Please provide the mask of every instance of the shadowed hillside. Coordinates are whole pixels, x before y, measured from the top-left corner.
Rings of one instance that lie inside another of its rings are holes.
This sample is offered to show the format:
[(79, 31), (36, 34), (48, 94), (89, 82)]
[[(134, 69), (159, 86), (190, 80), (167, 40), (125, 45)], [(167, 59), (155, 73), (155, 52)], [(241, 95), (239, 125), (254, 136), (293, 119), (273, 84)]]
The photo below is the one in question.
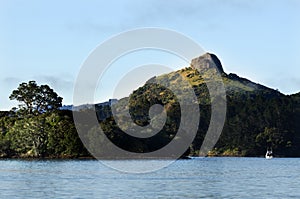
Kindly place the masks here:
[[(201, 112), (198, 132), (188, 151), (191, 155), (197, 155), (200, 148), (209, 125), (211, 113), (211, 100), (206, 84), (207, 76), (212, 76), (218, 71), (221, 75), (226, 91), (227, 113), (225, 125), (220, 138), (214, 150), (210, 151), (209, 155), (235, 156), (264, 156), (267, 147), (272, 147), (276, 156), (300, 156), (300, 143), (299, 132), (300, 108), (300, 97), (299, 93), (291, 96), (286, 96), (278, 91), (253, 82), (234, 74), (228, 74), (224, 71), (220, 61), (215, 55), (208, 53), (192, 60), (191, 66), (171, 73), (152, 78), (143, 86), (134, 91), (129, 98), (121, 99), (116, 107), (117, 110), (125, 112), (129, 110), (132, 118), (122, 118), (125, 120), (133, 119), (136, 124), (143, 126), (148, 125), (150, 120), (148, 113), (151, 106), (155, 104), (159, 104), (164, 105), (167, 118), (165, 126), (156, 136), (146, 139), (137, 139), (122, 133), (115, 123), (112, 117), (105, 119), (101, 119), (101, 125), (107, 127), (108, 124), (114, 132), (119, 132), (119, 139), (116, 143), (125, 149), (142, 152), (147, 152), (156, 150), (168, 143), (173, 139), (185, 139), (180, 137), (176, 137), (176, 133), (179, 127), (181, 114), (178, 99), (178, 95), (185, 95), (189, 85), (191, 85), (196, 95), (198, 100), (190, 103), (198, 103)], [(183, 80), (189, 82), (189, 84), (182, 84)], [(178, 93), (177, 97), (172, 91)], [(127, 142), (122, 142), (124, 137)], [(129, 102), (129, 107), (127, 104), (127, 99)], [(127, 128), (124, 125), (122, 129)]]

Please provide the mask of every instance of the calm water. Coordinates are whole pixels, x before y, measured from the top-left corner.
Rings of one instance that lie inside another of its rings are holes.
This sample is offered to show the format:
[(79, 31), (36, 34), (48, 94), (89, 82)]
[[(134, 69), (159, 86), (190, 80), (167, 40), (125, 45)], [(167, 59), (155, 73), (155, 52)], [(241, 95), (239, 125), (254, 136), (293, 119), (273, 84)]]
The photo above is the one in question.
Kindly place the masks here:
[[(205, 158), (203, 159), (180, 160), (161, 170), (146, 174), (129, 174), (116, 171), (104, 166), (97, 161), (89, 160), (80, 161), (76, 160), (62, 161), (36, 161), (0, 160), (0, 198), (7, 198), (113, 198), (163, 198), (244, 198), (300, 198), (300, 159), (279, 159), (266, 160), (262, 158)], [(155, 160), (148, 160), (150, 165)], [(119, 161), (120, 165), (127, 161)], [(134, 165), (134, 161), (130, 162)]]

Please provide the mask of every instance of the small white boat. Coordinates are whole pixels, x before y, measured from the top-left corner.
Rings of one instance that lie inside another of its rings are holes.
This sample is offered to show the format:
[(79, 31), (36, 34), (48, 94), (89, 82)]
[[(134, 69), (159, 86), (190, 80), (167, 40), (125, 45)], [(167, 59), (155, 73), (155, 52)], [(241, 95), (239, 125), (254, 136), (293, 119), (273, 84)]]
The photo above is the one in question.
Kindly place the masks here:
[(272, 149), (268, 150), (267, 151), (265, 157), (267, 159), (272, 159), (273, 158), (273, 154)]

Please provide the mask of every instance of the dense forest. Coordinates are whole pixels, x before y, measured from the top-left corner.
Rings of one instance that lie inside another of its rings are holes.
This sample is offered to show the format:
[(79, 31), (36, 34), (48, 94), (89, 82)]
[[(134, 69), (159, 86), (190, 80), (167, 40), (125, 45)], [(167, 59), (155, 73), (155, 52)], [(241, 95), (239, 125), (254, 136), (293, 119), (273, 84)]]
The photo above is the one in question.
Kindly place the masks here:
[[(123, 133), (109, 113), (106, 119), (101, 118), (101, 124), (104, 129), (109, 129), (114, 134), (109, 134), (113, 142), (124, 149), (135, 152), (149, 152), (154, 151), (166, 145), (173, 139), (185, 139), (176, 136), (179, 127), (181, 115), (180, 108), (177, 97), (168, 89), (160, 85), (167, 85), (181, 95), (185, 95), (185, 87), (179, 84), (180, 81), (186, 80), (192, 85), (198, 100), (199, 108), (201, 111), (198, 131), (195, 138), (186, 153), (190, 155), (198, 155), (210, 122), (211, 116), (211, 101), (215, 100), (210, 98), (209, 93), (203, 77), (196, 68), (203, 70), (202, 65), (214, 64), (215, 68), (205, 68), (210, 74), (217, 68), (222, 75), (222, 81), (225, 83), (227, 111), (225, 123), (221, 136), (214, 149), (211, 150), (208, 155), (213, 156), (263, 156), (268, 148), (272, 148), (277, 157), (300, 157), (300, 93), (293, 95), (284, 95), (278, 91), (252, 82), (235, 74), (227, 74), (224, 72), (221, 64), (217, 57), (211, 54), (207, 54), (201, 57), (201, 61), (197, 65), (164, 75), (150, 79), (146, 84), (135, 91), (130, 95), (129, 99), (120, 100), (115, 109), (120, 109), (125, 112), (129, 109), (131, 117), (136, 124), (143, 126), (148, 125), (150, 121), (149, 113), (149, 107), (155, 104), (159, 104), (164, 105), (167, 115), (167, 119), (163, 129), (153, 137), (144, 139), (138, 139)], [(125, 104), (129, 100), (129, 107)]]
[(0, 112), (0, 157), (5, 158), (11, 157), (22, 158), (40, 158), (44, 157), (55, 158), (71, 158), (89, 155), (78, 136), (73, 120), (73, 116), (71, 111), (63, 111), (58, 109), (61, 107), (62, 99), (49, 86), (45, 85), (38, 86), (35, 81), (20, 84), (17, 90), (14, 90), (9, 98), (20, 102), (19, 108), (14, 108), (10, 111)]
[[(206, 54), (193, 60), (191, 66), (171, 73), (152, 78), (141, 87), (136, 90), (127, 98), (120, 99), (112, 108), (116, 110), (130, 113), (130, 118), (121, 118), (121, 120), (127, 121), (132, 119), (138, 126), (145, 126), (152, 122), (149, 112), (150, 107), (155, 104), (163, 104), (166, 115), (166, 121), (161, 130), (154, 136), (147, 138), (139, 138), (128, 135), (122, 130), (132, 128), (124, 122), (122, 126), (117, 125), (110, 106), (95, 105), (96, 114), (99, 124), (88, 128), (82, 123), (89, 150), (94, 146), (114, 144), (125, 150), (138, 153), (146, 153), (155, 151), (163, 147), (174, 139), (185, 139), (176, 135), (179, 128), (181, 116), (181, 109), (178, 97), (172, 91), (185, 97), (187, 89), (178, 82), (187, 81), (195, 93), (197, 100), (189, 103), (196, 103), (201, 111), (197, 134), (194, 140), (187, 149), (184, 155), (198, 155), (202, 143), (208, 128), (211, 116), (211, 103), (214, 99), (210, 98), (204, 74), (215, 74), (216, 68), (220, 72), (226, 91), (225, 99), (227, 106), (226, 120), (221, 136), (214, 148), (209, 152), (208, 156), (263, 156), (268, 148), (272, 148), (276, 157), (300, 157), (300, 93), (292, 95), (285, 95), (276, 90), (254, 83), (237, 75), (225, 73), (219, 60), (215, 55)], [(38, 86), (35, 81), (20, 84), (18, 89), (12, 92), (10, 99), (20, 101), (20, 106), (9, 111), (0, 113), (0, 157), (33, 157), (66, 158), (91, 157), (78, 135), (74, 124), (72, 111), (60, 110), (62, 99), (50, 88), (46, 85)], [(75, 112), (81, 115), (87, 120), (95, 115), (94, 109), (85, 109)], [(99, 128), (101, 128), (110, 142), (98, 138)], [(104, 156), (105, 151), (97, 151), (97, 157)], [(184, 108), (189, 109), (191, 104), (187, 104)], [(150, 132), (138, 132), (145, 135)], [(169, 85), (168, 89), (161, 85)]]

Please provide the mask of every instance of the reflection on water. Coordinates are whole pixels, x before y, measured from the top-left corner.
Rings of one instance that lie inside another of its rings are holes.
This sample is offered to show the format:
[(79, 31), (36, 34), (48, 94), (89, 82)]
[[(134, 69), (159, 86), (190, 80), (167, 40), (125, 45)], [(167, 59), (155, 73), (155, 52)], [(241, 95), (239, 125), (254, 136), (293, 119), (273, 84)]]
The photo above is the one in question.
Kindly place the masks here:
[[(119, 172), (106, 167), (96, 160), (38, 161), (8, 160), (0, 160), (0, 197), (3, 198), (152, 198), (268, 198), (300, 198), (300, 165), (300, 159), (281, 159), (277, 158), (270, 160), (259, 158), (201, 158), (189, 160), (179, 160), (167, 167), (158, 171), (145, 174), (131, 174)], [(134, 166), (136, 161), (127, 160), (115, 161), (121, 165)], [(146, 160), (146, 164), (151, 164), (151, 161), (161, 161), (159, 160)]]

